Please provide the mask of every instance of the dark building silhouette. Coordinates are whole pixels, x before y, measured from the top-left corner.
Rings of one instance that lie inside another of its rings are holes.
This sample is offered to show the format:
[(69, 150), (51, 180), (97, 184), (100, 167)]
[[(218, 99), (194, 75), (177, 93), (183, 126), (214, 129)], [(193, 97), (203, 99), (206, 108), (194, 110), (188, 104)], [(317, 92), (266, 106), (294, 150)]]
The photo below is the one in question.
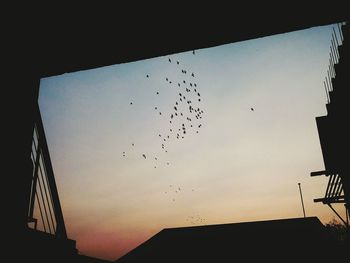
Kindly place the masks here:
[[(339, 246), (325, 230), (325, 228), (319, 220), (315, 217), (301, 218), (227, 224), (164, 229), (142, 244), (115, 262), (119, 263), (150, 262), (306, 262), (307, 259), (311, 262), (318, 262), (333, 259), (341, 259), (343, 255), (339, 254), (335, 256), (333, 253), (343, 253)], [(337, 249), (330, 253), (328, 249)]]
[[(301, 6), (292, 5), (287, 8), (275, 6), (271, 7), (267, 6), (258, 13), (252, 13), (250, 8), (225, 15), (220, 15), (220, 19), (210, 19), (205, 15), (191, 13), (188, 20), (184, 19), (185, 14), (181, 14), (182, 19), (162, 20), (162, 27), (158, 27), (160, 22), (157, 16), (144, 11), (144, 16), (139, 15), (136, 21), (143, 21), (125, 27), (125, 23), (132, 14), (121, 12), (103, 15), (111, 21), (96, 19), (92, 16), (84, 17), (77, 17), (77, 13), (70, 15), (61, 13), (56, 18), (52, 12), (36, 14), (32, 12), (23, 12), (6, 20), (10, 26), (10, 35), (3, 38), (12, 42), (3, 49), (9, 56), (5, 56), (5, 88), (10, 94), (3, 97), (4, 103), (11, 102), (5, 114), (11, 116), (3, 122), (5, 133), (4, 139), (10, 146), (4, 150), (5, 160), (4, 175), (2, 185), (7, 189), (3, 219), (4, 258), (10, 262), (96, 262), (100, 260), (78, 254), (74, 240), (70, 240), (64, 224), (64, 212), (61, 207), (45, 136), (38, 109), (38, 98), (40, 78), (115, 64), (128, 62), (219, 45), (338, 22), (347, 20), (346, 6), (334, 5), (331, 13), (327, 5), (309, 8), (305, 5)], [(337, 125), (341, 129), (343, 143), (347, 142), (345, 119), (342, 123), (343, 103), (332, 105), (342, 105), (337, 112)], [(214, 227), (210, 232), (216, 239), (222, 231), (220, 227)], [(41, 211), (38, 217), (33, 216), (33, 208), (36, 204)], [(347, 170), (344, 156), (341, 157), (342, 169)], [(267, 240), (253, 236), (263, 244)], [(308, 227), (312, 233), (313, 224), (305, 223)], [(228, 246), (225, 241), (216, 240), (224, 246)], [(37, 143), (33, 149), (33, 142), (36, 135)], [(169, 33), (164, 35), (164, 25)], [(347, 77), (342, 84), (349, 83)], [(188, 21), (192, 21), (192, 26), (188, 26)], [(179, 40), (179, 35), (187, 41)], [(269, 20), (265, 17), (269, 12)], [(232, 253), (238, 252), (231, 248)], [(155, 14), (161, 14), (156, 9)], [(42, 184), (40, 190), (39, 180)], [(340, 96), (339, 100), (345, 99)], [(335, 152), (329, 151), (331, 155)]]
[[(348, 226), (350, 203), (350, 178), (348, 161), (347, 149), (349, 134), (349, 124), (344, 115), (348, 108), (348, 89), (350, 81), (349, 71), (350, 65), (350, 35), (349, 24), (338, 26), (339, 32), (339, 40), (334, 33), (330, 50), (330, 65), (324, 83), (327, 95), (327, 116), (317, 117), (316, 120), (325, 168), (324, 171), (311, 172), (311, 176), (316, 176), (325, 175), (329, 178), (324, 197), (320, 198), (314, 199), (315, 202), (321, 202), (329, 206), (343, 223)], [(339, 213), (331, 205), (335, 203), (344, 203), (346, 218), (342, 218)]]

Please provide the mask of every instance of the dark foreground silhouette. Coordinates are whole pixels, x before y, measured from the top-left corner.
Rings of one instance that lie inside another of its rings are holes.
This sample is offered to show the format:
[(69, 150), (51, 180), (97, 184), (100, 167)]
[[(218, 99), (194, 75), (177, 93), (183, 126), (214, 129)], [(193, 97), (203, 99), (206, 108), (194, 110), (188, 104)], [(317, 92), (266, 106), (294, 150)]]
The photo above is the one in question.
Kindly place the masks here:
[(154, 236), (115, 262), (121, 263), (132, 262), (308, 262), (325, 262), (331, 260), (335, 261), (342, 258), (345, 245), (338, 242), (329, 234), (317, 217), (310, 217), (306, 218), (300, 218), (253, 222), (188, 227), (164, 229)]

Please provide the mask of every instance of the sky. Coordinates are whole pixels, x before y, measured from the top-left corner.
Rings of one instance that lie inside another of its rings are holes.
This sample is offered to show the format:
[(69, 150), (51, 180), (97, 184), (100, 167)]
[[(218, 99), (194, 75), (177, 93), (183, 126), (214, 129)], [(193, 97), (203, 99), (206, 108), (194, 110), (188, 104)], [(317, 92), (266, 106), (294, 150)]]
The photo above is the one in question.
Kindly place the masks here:
[[(303, 216), (298, 184), (301, 184), (307, 216), (316, 216), (325, 224), (335, 217), (329, 208), (312, 200), (324, 196), (327, 180), (323, 177), (310, 177), (310, 172), (324, 169), (315, 118), (326, 114), (326, 95), (323, 84), (328, 68), (332, 29), (330, 25), (229, 44), (89, 70), (40, 79), (39, 103), (68, 234), (69, 238), (76, 240), (79, 253), (91, 256), (115, 260), (165, 228), (301, 217)], [(338, 206), (339, 212), (344, 215), (343, 208)]]

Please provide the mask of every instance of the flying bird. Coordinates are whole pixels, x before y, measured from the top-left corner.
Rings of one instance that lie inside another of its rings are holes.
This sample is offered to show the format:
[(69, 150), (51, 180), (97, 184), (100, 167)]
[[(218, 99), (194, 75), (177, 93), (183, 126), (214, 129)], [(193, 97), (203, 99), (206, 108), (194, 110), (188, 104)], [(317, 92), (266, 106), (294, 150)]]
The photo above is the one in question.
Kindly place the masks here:
[(168, 61), (171, 63), (171, 59), (169, 57)]
[(146, 75), (147, 78), (149, 78), (149, 75)]
[(146, 159), (146, 155), (144, 154), (141, 155)]
[(251, 108), (251, 111), (254, 111), (254, 108)]

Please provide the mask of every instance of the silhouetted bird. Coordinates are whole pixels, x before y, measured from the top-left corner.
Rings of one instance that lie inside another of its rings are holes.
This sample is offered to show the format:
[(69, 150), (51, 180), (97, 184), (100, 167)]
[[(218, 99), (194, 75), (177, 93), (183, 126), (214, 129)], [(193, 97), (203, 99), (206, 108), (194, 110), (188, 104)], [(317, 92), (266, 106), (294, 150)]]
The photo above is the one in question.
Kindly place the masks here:
[(132, 143), (132, 146), (134, 146), (134, 143)]
[(195, 54), (195, 50), (193, 50), (193, 54)]
[(180, 83), (178, 83), (179, 88), (180, 87)]
[(168, 78), (166, 78), (166, 81), (168, 81)]
[(179, 64), (179, 61), (177, 61), (177, 64)]
[(159, 93), (160, 92), (156, 92), (157, 96)]
[(201, 100), (202, 99), (198, 99), (199, 103)]
[(196, 83), (194, 83), (194, 86), (197, 87)]
[(146, 155), (144, 154), (141, 155), (146, 159)]
[(130, 106), (131, 105), (134, 103), (130, 102)]
[(186, 83), (185, 79), (184, 81), (183, 79), (183, 83)]
[(167, 165), (169, 165), (169, 162), (167, 162)]
[(251, 111), (254, 111), (254, 108), (251, 108)]
[(192, 73), (191, 76), (194, 77), (194, 73)]
[(169, 57), (168, 61), (171, 63), (171, 59)]
[(159, 112), (160, 115), (163, 113)]
[(149, 75), (146, 75), (147, 78), (149, 78)]

